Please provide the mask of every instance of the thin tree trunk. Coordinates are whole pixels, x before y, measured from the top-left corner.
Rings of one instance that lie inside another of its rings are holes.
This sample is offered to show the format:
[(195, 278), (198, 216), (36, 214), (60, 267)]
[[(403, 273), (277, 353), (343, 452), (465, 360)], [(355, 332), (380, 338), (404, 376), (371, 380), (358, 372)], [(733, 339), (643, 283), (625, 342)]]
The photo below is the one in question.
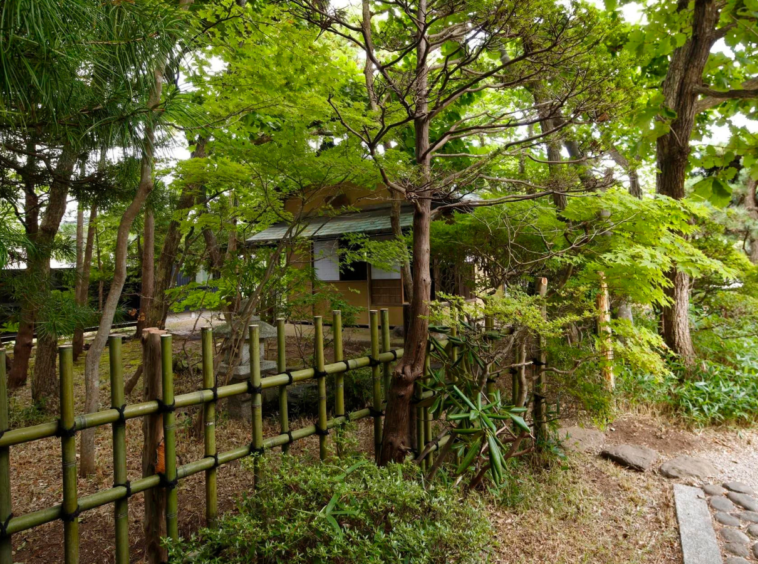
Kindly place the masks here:
[[(81, 283), (76, 295), (77, 304), (82, 307), (87, 305), (89, 296), (89, 289), (91, 266), (96, 228), (97, 210), (97, 204), (93, 203), (90, 209), (86, 241), (82, 268)], [(76, 358), (82, 353), (84, 346), (84, 332), (82, 328), (75, 329), (72, 343), (74, 357)]]
[[(758, 202), (756, 202), (756, 186), (758, 182), (751, 177), (748, 177), (747, 184), (747, 192), (745, 196), (744, 205), (751, 220), (758, 221)], [(751, 263), (758, 264), (758, 237), (752, 227), (749, 230), (749, 244), (748, 255)]]
[[(71, 176), (76, 162), (76, 155), (71, 147), (65, 146), (56, 167), (53, 181), (50, 187), (47, 204), (37, 237), (35, 241), (37, 257), (29, 263), (32, 279), (41, 281), (37, 291), (42, 292), (40, 298), (41, 303), (49, 297), (50, 285), (49, 278), (52, 247), (62, 219), (65, 214)], [(44, 331), (39, 331), (32, 386), (32, 397), (35, 402), (42, 402), (51, 408), (57, 404), (58, 392), (58, 379), (55, 364), (57, 353), (57, 335)]]
[(154, 214), (152, 209), (146, 209), (144, 216), (144, 240), (142, 254), (140, 308), (137, 324), (136, 335), (141, 335), (143, 330), (146, 326), (147, 315), (151, 308), (154, 293), (155, 275), (155, 223)]
[[(154, 327), (163, 327), (163, 320), (168, 308), (168, 304), (165, 293), (170, 288), (173, 277), (173, 272), (182, 237), (180, 228), (182, 223), (186, 218), (195, 202), (199, 187), (191, 185), (184, 185), (177, 206), (177, 212), (181, 212), (181, 217), (173, 217), (168, 227), (164, 240), (155, 276), (153, 297), (150, 309), (147, 313), (147, 326)], [(206, 158), (206, 137), (200, 137), (197, 141), (195, 149), (192, 153), (191, 158)]]
[[(33, 345), (34, 333), (34, 325), (37, 301), (33, 291), (27, 295), (23, 295), (20, 301), (20, 312), (19, 327), (14, 346), (13, 363), (8, 374), (8, 386), (11, 390), (22, 387), (27, 383), (28, 368)], [(27, 161), (23, 177), (25, 198), (24, 205), (24, 214), (25, 230), (28, 240), (33, 243), (36, 239), (39, 229), (39, 198), (35, 190), (35, 176), (36, 159), (31, 155)], [(33, 137), (27, 141), (27, 152), (33, 155), (36, 150), (36, 145)], [(36, 250), (31, 248), (27, 250), (27, 270), (36, 255)]]
[[(416, 161), (421, 173), (421, 185), (417, 188), (413, 224), (413, 300), (411, 304), (411, 318), (408, 333), (405, 337), (404, 354), (394, 372), (388, 396), (381, 453), (379, 460), (382, 465), (395, 461), (402, 461), (411, 449), (410, 425), (411, 417), (411, 404), (414, 382), (423, 375), (428, 335), (429, 302), (431, 298), (430, 249), (431, 212), (431, 159), (429, 153), (430, 120), (428, 114), (428, 67), (429, 43), (424, 26), (418, 41), (416, 71), (416, 116), (414, 120)], [(418, 22), (427, 22), (427, 0), (420, 0), (418, 6)]]

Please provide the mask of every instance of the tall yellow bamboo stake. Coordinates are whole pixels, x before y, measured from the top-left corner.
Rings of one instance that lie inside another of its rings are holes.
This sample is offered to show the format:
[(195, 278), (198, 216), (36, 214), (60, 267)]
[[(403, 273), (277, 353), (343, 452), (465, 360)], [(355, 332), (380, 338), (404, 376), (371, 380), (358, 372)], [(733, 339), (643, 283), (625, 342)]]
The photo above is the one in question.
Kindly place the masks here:
[[(109, 356), (111, 387), (111, 405), (123, 413), (126, 407), (123, 374), (123, 367), (121, 349), (122, 337), (111, 335), (109, 339)], [(126, 423), (123, 418), (112, 424), (114, 486), (122, 484), (129, 492), (130, 486), (128, 481), (127, 464), (126, 435)], [(116, 546), (115, 559), (117, 564), (129, 564), (129, 541), (128, 498), (125, 497), (115, 501), (114, 506), (115, 534)]]
[[(389, 313), (388, 308), (381, 309), (381, 352), (389, 352), (391, 348), (390, 343), (390, 336)], [(391, 381), (391, 362), (383, 362), (383, 383), (384, 395), (385, 401), (388, 397)]]
[[(263, 447), (262, 406), (262, 395), (260, 361), (260, 329), (258, 325), (251, 325), (249, 328), (249, 340), (251, 369), (249, 381), (252, 393), (251, 402), (252, 434), (252, 453), (256, 455), (262, 453)], [(260, 468), (260, 461), (257, 456), (254, 462), (254, 483), (257, 489), (260, 484), (261, 475)]]
[[(534, 398), (534, 429), (538, 441), (546, 439), (547, 435), (547, 417), (546, 402), (547, 390), (546, 363), (547, 361), (546, 338), (540, 334), (539, 341), (539, 348), (537, 365), (538, 371), (538, 375), (535, 383)], [(547, 279), (543, 277), (538, 280), (538, 295), (544, 299), (547, 294)], [(547, 314), (545, 304), (542, 307), (542, 316), (545, 320)]]
[[(332, 328), (334, 352), (334, 363), (345, 361), (344, 360), (341, 311), (334, 309), (333, 314)], [(335, 375), (335, 417), (338, 418), (345, 415), (344, 378), (344, 373), (341, 372)], [(340, 450), (341, 441), (336, 441), (338, 455), (342, 454)], [(337, 427), (337, 435), (340, 436), (342, 426)]]
[(165, 463), (164, 478), (166, 489), (166, 521), (167, 535), (175, 541), (179, 539), (178, 522), (178, 503), (176, 453), (174, 386), (172, 351), (172, 336), (164, 333), (161, 337), (162, 378), (162, 394), (164, 442), (164, 459)]
[(77, 482), (74, 393), (73, 370), (73, 350), (71, 346), (67, 345), (59, 347), (60, 381), (60, 420), (62, 453), (63, 495), (62, 514), (64, 522), (64, 548), (66, 564), (76, 564), (79, 560), (79, 530)]
[[(277, 373), (283, 373), (286, 371), (286, 344), (285, 319), (277, 318)], [(289, 432), (288, 406), (287, 387), (286, 384), (279, 387), (278, 394), (280, 418), (280, 425), (281, 433), (285, 434)], [(282, 452), (288, 452), (290, 445), (287, 443), (282, 446)]]
[(379, 337), (378, 314), (377, 310), (370, 310), (370, 317), (371, 358), (373, 390), (372, 413), (374, 420), (374, 435), (375, 457), (378, 462), (381, 451), (382, 431), (382, 421), (381, 417), (382, 401), (382, 379), (380, 374), (379, 363), (377, 359), (379, 352)]
[(314, 317), (315, 339), (315, 371), (318, 381), (318, 416), (317, 433), (319, 436), (320, 458), (323, 462), (328, 456), (327, 443), (328, 428), (327, 398), (326, 378), (324, 354), (323, 320), (321, 316)]
[(600, 282), (600, 290), (597, 296), (597, 306), (598, 312), (597, 327), (597, 331), (601, 341), (601, 350), (605, 360), (603, 364), (602, 371), (606, 386), (609, 391), (615, 390), (615, 377), (612, 364), (613, 358), (612, 342), (611, 339), (612, 331), (610, 323), (611, 319), (610, 312), (610, 304), (607, 283), (603, 272), (599, 272)]
[[(5, 523), (10, 519), (12, 510), (10, 476), (10, 458), (9, 447), (1, 447), (0, 452), (0, 523)], [(0, 436), (9, 429), (9, 416), (6, 371), (6, 354), (4, 349), (0, 348)], [(0, 564), (13, 564), (12, 549), (12, 543), (10, 535), (4, 535), (0, 540)]]
[[(204, 327), (201, 332), (202, 342), (202, 362), (203, 384), (205, 389), (214, 390), (215, 398), (216, 383), (213, 362), (214, 355), (212, 329), (208, 327)], [(217, 524), (218, 505), (217, 500), (217, 470), (215, 466), (205, 471), (206, 485), (206, 527), (211, 528), (216, 528)], [(204, 437), (205, 457), (213, 458), (217, 462), (217, 455), (215, 426), (216, 422), (216, 400), (204, 403)]]

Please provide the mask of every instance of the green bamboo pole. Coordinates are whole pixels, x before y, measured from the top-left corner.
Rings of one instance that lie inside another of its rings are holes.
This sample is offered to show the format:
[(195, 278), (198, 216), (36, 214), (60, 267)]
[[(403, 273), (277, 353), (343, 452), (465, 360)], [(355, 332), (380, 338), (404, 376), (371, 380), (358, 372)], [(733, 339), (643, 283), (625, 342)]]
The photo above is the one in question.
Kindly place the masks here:
[[(341, 311), (334, 309), (333, 314), (332, 326), (334, 353), (334, 363), (342, 362), (344, 358)], [(343, 417), (345, 413), (344, 378), (344, 372), (340, 372), (335, 377), (335, 418)], [(338, 455), (342, 454), (340, 450), (341, 441), (336, 441)], [(338, 437), (340, 436), (342, 427), (340, 426), (336, 430)]]
[(60, 381), (60, 396), (62, 464), (63, 492), (62, 517), (64, 521), (64, 548), (66, 564), (76, 564), (79, 560), (79, 534), (76, 451), (74, 399), (73, 366), (73, 351), (70, 345), (59, 347)]
[(382, 421), (381, 417), (382, 399), (382, 379), (380, 373), (378, 360), (379, 352), (379, 339), (378, 312), (375, 310), (370, 310), (370, 317), (371, 358), (373, 390), (373, 398), (372, 405), (374, 421), (374, 437), (375, 457), (378, 462), (381, 453), (382, 431)]
[[(285, 321), (283, 317), (277, 320), (277, 371), (283, 374), (286, 370), (286, 344)], [(279, 395), (280, 429), (283, 434), (289, 432), (287, 384), (279, 386)], [(288, 442), (287, 444), (282, 445), (282, 452), (288, 452), (290, 446)]]
[[(214, 466), (205, 471), (206, 498), (206, 527), (216, 529), (218, 513), (217, 488), (217, 468), (215, 463), (217, 453), (215, 428), (216, 422), (216, 400), (204, 403), (204, 457), (214, 459)], [(202, 340), (202, 360), (203, 388), (211, 390), (216, 389), (216, 385), (213, 359), (214, 353), (212, 329), (208, 327), (203, 327), (201, 332)]]
[[(0, 523), (6, 524), (10, 518), (12, 510), (10, 475), (10, 456), (9, 447), (2, 447), (0, 451)], [(6, 351), (0, 347), (0, 435), (9, 429), (9, 416), (6, 371)], [(13, 564), (12, 549), (11, 535), (3, 535), (0, 539), (0, 564)]]
[[(386, 352), (390, 351), (390, 336), (389, 311), (386, 307), (381, 310), (381, 348), (382, 352)], [(383, 374), (384, 396), (385, 400), (389, 397), (389, 393), (391, 380), (391, 362), (383, 362)]]
[(321, 316), (314, 316), (315, 340), (315, 370), (318, 376), (318, 426), (320, 458), (323, 462), (328, 456), (327, 443), (327, 435), (328, 431), (327, 424), (327, 399), (326, 378), (324, 353), (323, 321)]
[[(342, 322), (341, 311), (335, 310), (333, 313), (333, 323), (332, 327), (334, 343), (334, 363), (339, 363), (344, 361), (343, 339), (342, 330)], [(335, 379), (336, 392), (335, 395), (335, 413), (336, 417), (344, 416), (345, 412), (344, 385), (344, 372), (340, 372)]]
[(161, 343), (163, 404), (165, 407), (163, 415), (165, 471), (164, 476), (167, 489), (166, 496), (166, 514), (167, 536), (174, 540), (178, 540), (179, 536), (177, 515), (178, 503), (176, 457), (175, 415), (173, 375), (172, 356), (172, 336), (164, 333), (161, 337)]
[[(253, 391), (251, 399), (252, 439), (253, 453), (260, 453), (263, 448), (262, 405), (260, 359), (260, 330), (258, 325), (251, 325), (249, 328), (249, 340), (251, 369), (250, 372), (250, 383)], [(256, 488), (258, 487), (261, 479), (259, 461), (257, 457), (254, 461), (254, 483)]]
[[(122, 359), (122, 337), (111, 335), (109, 339), (109, 354), (111, 389), (111, 405), (115, 408), (123, 411), (126, 405), (125, 398)], [(126, 422), (122, 418), (112, 423), (113, 452), (114, 486), (122, 486), (128, 491), (127, 457), (126, 442)], [(129, 539), (128, 498), (124, 497), (114, 502), (115, 535), (116, 545), (115, 558), (117, 564), (129, 564)]]

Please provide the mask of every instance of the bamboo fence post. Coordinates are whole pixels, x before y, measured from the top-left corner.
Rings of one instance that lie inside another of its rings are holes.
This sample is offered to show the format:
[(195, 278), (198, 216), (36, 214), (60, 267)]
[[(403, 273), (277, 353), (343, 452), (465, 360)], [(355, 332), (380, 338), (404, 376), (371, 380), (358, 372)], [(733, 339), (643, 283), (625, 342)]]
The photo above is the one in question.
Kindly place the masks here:
[[(286, 343), (285, 322), (284, 318), (277, 318), (277, 371), (279, 374), (286, 372)], [(281, 433), (286, 435), (289, 431), (287, 384), (284, 384), (279, 387), (278, 401), (279, 399), (280, 427)], [(282, 452), (288, 452), (290, 447), (290, 443), (285, 443), (282, 447)]]
[(602, 367), (603, 376), (608, 390), (612, 392), (615, 388), (615, 377), (612, 364), (613, 358), (613, 353), (611, 339), (611, 328), (610, 303), (607, 283), (603, 272), (599, 272), (600, 280), (600, 290), (597, 296), (597, 307), (598, 311), (597, 328), (598, 335), (600, 336), (602, 352), (605, 360)]
[(379, 355), (379, 339), (378, 312), (371, 309), (370, 314), (371, 361), (372, 379), (373, 385), (372, 414), (374, 421), (374, 436), (375, 458), (377, 462), (381, 453), (382, 431), (382, 422), (381, 418), (382, 412), (382, 380), (377, 359)]
[(116, 500), (114, 504), (115, 538), (116, 543), (115, 558), (117, 564), (129, 564), (129, 525), (128, 514), (130, 487), (127, 470), (126, 431), (126, 422), (123, 418), (123, 414), (126, 407), (122, 360), (122, 340), (120, 336), (110, 335), (109, 340), (109, 357), (111, 388), (111, 406), (121, 412), (121, 418), (112, 424), (113, 454), (114, 486), (123, 486), (126, 490), (126, 496)]
[(201, 329), (202, 343), (202, 363), (203, 387), (208, 390), (213, 390), (215, 400), (204, 403), (203, 411), (204, 427), (204, 456), (215, 460), (214, 466), (205, 471), (206, 500), (206, 527), (216, 529), (218, 513), (217, 486), (217, 467), (218, 463), (215, 431), (216, 419), (216, 407), (217, 389), (213, 364), (214, 353), (212, 329), (208, 326)]
[(494, 330), (494, 317), (491, 315), (487, 314), (486, 316), (485, 314), (485, 332), (495, 331)]
[[(546, 363), (547, 361), (546, 338), (540, 334), (539, 339), (539, 345), (538, 360), (534, 363), (538, 369), (538, 375), (535, 383), (534, 398), (533, 415), (536, 439), (538, 443), (545, 440), (547, 436), (547, 421), (546, 402), (547, 388)], [(542, 277), (538, 281), (538, 295), (544, 300), (547, 294), (547, 278)], [(541, 313), (543, 320), (547, 318), (546, 306), (543, 304)]]
[(314, 374), (316, 375), (318, 383), (318, 418), (317, 433), (319, 436), (319, 451), (321, 461), (325, 460), (328, 455), (327, 444), (328, 426), (326, 376), (325, 368), (324, 351), (323, 321), (321, 316), (314, 316), (315, 340), (315, 365)]
[(176, 457), (175, 414), (172, 355), (172, 335), (164, 334), (161, 338), (162, 377), (163, 389), (162, 405), (163, 411), (164, 447), (164, 455), (165, 465), (164, 480), (167, 491), (166, 498), (166, 527), (168, 537), (177, 541), (179, 537), (177, 516), (178, 504)]
[[(262, 408), (262, 395), (260, 361), (260, 330), (258, 325), (249, 325), (249, 340), (251, 369), (250, 374), (250, 383), (252, 395), (251, 400), (252, 436), (252, 445), (251, 454), (261, 454), (263, 449)], [(259, 487), (260, 477), (260, 462), (257, 457), (254, 460), (254, 484), (256, 488)]]
[[(10, 447), (1, 447), (0, 452), (0, 524), (6, 525), (11, 517), (12, 509), (10, 474)], [(6, 370), (6, 351), (0, 347), (0, 436), (9, 429), (9, 415)], [(0, 564), (13, 564), (11, 536), (3, 532), (0, 541)]]
[(64, 523), (65, 564), (76, 564), (79, 560), (79, 531), (76, 456), (76, 452), (73, 369), (73, 348), (69, 345), (59, 347), (60, 379), (60, 422), (62, 457), (63, 496), (62, 511), (62, 518)]
[[(334, 309), (332, 325), (334, 353), (334, 363), (344, 362), (344, 356), (341, 311)], [(345, 415), (344, 378), (345, 372), (340, 372), (335, 375), (335, 418), (344, 417)], [(340, 441), (337, 441), (337, 450), (338, 454), (342, 454), (340, 451)], [(337, 435), (341, 436), (341, 424), (337, 429)]]
[[(144, 509), (143, 530), (145, 538), (145, 554), (148, 564), (159, 564), (166, 561), (167, 556), (160, 539), (166, 536), (165, 504), (166, 492), (164, 488), (152, 488), (144, 492)], [(161, 346), (160, 335), (165, 332), (155, 328), (144, 329), (142, 336), (144, 401), (160, 400), (162, 377)], [(164, 459), (161, 449), (163, 437), (162, 413), (156, 412), (143, 418), (143, 432), (144, 438), (142, 458), (142, 477), (146, 478), (153, 475), (160, 474), (164, 471)]]
[[(387, 352), (391, 351), (390, 338), (389, 310), (386, 308), (381, 309), (381, 352)], [(385, 400), (389, 397), (389, 393), (391, 381), (391, 361), (383, 362), (383, 376), (384, 396)]]

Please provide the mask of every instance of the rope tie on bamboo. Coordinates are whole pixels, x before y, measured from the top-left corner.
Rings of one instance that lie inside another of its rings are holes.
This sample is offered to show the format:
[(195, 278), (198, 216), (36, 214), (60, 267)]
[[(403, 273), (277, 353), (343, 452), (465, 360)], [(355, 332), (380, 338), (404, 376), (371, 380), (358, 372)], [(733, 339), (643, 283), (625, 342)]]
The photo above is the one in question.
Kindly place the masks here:
[(382, 363), (377, 359), (372, 357), (369, 361), (369, 366), (373, 368), (374, 367), (380, 366)]
[(61, 509), (61, 517), (62, 521), (67, 522), (72, 522), (76, 520), (82, 511), (78, 504), (76, 510), (70, 513), (65, 512)]
[(250, 443), (249, 448), (249, 454), (252, 455), (261, 455), (265, 452), (263, 447), (257, 447), (253, 444), (255, 443)]
[(494, 378), (492, 378), (488, 377), (486, 380), (487, 383), (489, 383), (493, 384), (497, 382), (498, 381)]
[(393, 359), (389, 362), (395, 361), (398, 359), (397, 350), (395, 349), (391, 350), (386, 352), (393, 354)]
[(0, 538), (5, 538), (10, 535), (8, 535), (7, 530), (10, 522), (13, 517), (13, 513), (12, 512), (8, 514), (8, 515), (4, 522), (0, 522)]
[(112, 409), (116, 410), (119, 414), (119, 418), (116, 421), (116, 423), (123, 424), (127, 423), (126, 422), (125, 412), (126, 404), (121, 405), (120, 407), (112, 406)]
[(547, 399), (547, 396), (535, 392), (534, 391), (533, 396), (535, 399), (543, 400)]
[(517, 375), (519, 372), (518, 368), (514, 367), (510, 367), (509, 369), (509, 373), (512, 375)]
[(165, 473), (159, 473), (160, 481), (160, 486), (165, 488), (170, 491), (176, 488), (178, 484), (178, 478), (174, 478), (173, 480), (167, 480)]
[(290, 370), (286, 370), (282, 373), (286, 375), (287, 375), (289, 380), (287, 384), (285, 385), (291, 385), (294, 383), (294, 379), (291, 371)]
[(76, 433), (77, 433), (76, 424), (69, 428), (65, 428), (61, 420), (58, 420), (58, 428), (56, 432), (56, 436), (63, 438), (70, 438), (75, 437)]
[(213, 468), (218, 468), (220, 465), (218, 457), (218, 456), (217, 452), (216, 454), (208, 454), (204, 457), (207, 458), (213, 459), (214, 463), (212, 467)]
[(319, 436), (328, 436), (329, 434), (329, 429), (322, 429), (318, 427), (316, 427), (315, 434)]
[(281, 434), (286, 434), (288, 437), (287, 445), (293, 443), (295, 439), (294, 438), (291, 431), (290, 432), (289, 430)]
[(384, 415), (384, 411), (382, 410), (377, 410), (373, 407), (368, 407), (371, 416), (374, 417), (380, 417)]
[(547, 366), (547, 363), (545, 363), (536, 358), (532, 360), (532, 364), (535, 366), (539, 367), (543, 366)]
[(344, 360), (340, 362), (345, 365), (345, 372), (349, 371), (351, 368), (349, 362), (350, 361)]
[(157, 399), (158, 405), (159, 406), (158, 413), (170, 413), (175, 412), (176, 406), (173, 400), (171, 404), (167, 404), (161, 399)]
[(204, 388), (203, 391), (210, 391), (212, 394), (213, 400), (212, 398), (213, 403), (218, 401), (218, 387), (219, 386), (215, 385), (213, 387), (209, 388)]
[(315, 368), (314, 369), (314, 378), (317, 379), (325, 378), (327, 376), (327, 372), (325, 371), (321, 371)]
[(247, 393), (252, 394), (261, 394), (263, 390), (262, 385), (254, 386), (248, 379), (247, 384)]
[(128, 499), (132, 496), (131, 483), (128, 479), (126, 482), (122, 483), (114, 483), (112, 488), (123, 487), (126, 489), (126, 496), (124, 496)]

